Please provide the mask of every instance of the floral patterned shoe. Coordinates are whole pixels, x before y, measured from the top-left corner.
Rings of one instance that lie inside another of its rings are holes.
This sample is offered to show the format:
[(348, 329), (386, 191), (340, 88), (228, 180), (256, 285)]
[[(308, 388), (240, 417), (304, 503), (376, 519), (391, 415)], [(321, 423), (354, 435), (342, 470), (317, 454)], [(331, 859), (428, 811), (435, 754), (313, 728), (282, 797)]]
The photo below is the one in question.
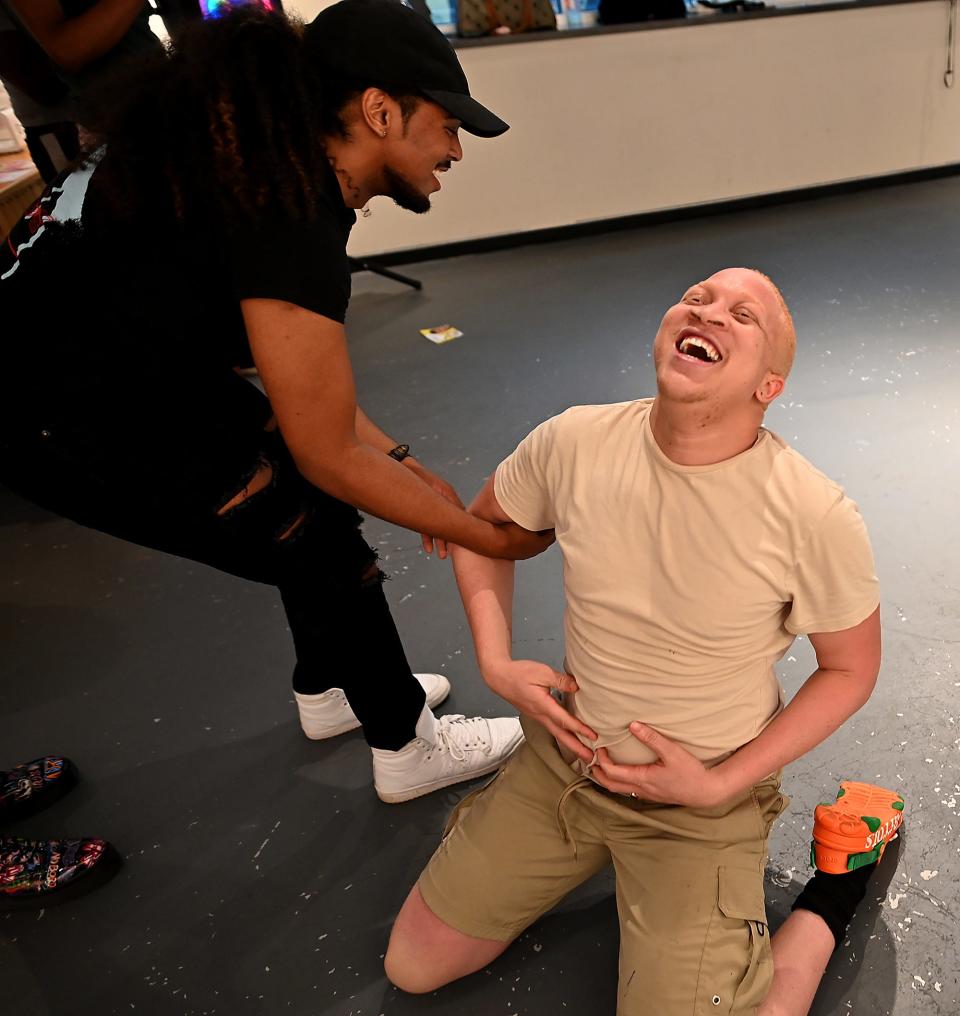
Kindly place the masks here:
[(9, 836), (0, 836), (0, 912), (22, 909), (39, 909), (67, 901), (98, 887), (110, 879), (121, 866), (121, 857), (111, 845), (102, 839), (31, 840)]
[(58, 800), (76, 785), (78, 778), (77, 769), (69, 759), (56, 756), (45, 756), (23, 764), (19, 764), (6, 771), (0, 770), (0, 821), (6, 822), (13, 821), (34, 813)]

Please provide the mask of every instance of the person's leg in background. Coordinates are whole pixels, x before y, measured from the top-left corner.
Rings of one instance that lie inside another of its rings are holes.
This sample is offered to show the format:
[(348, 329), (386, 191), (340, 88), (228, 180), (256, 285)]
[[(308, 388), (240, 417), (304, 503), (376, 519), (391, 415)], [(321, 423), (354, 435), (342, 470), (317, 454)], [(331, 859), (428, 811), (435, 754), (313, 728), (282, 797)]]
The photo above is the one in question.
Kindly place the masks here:
[[(226, 511), (226, 524), (248, 526), (250, 515), (265, 512), (275, 517), (266, 523), (274, 529), (276, 565), (270, 577), (280, 592), (296, 650), (293, 686), (304, 734), (317, 741), (361, 726), (370, 747), (397, 751), (415, 737), (417, 723), (426, 702), (425, 688), (412, 674), (383, 592), (376, 556), (359, 533), (361, 519), (356, 510), (318, 492), (294, 474), (295, 468), (279, 442), (270, 460), (261, 466), (259, 484), (268, 473), (270, 483)], [(448, 681), (438, 677), (439, 694), (428, 704), (435, 705), (450, 691)]]
[(236, 532), (235, 538), (242, 547), (246, 530), (270, 534), (261, 571), (246, 570), (246, 576), (278, 586), (298, 655), (292, 681), (303, 730), (311, 739), (322, 739), (361, 726), (373, 753), (374, 782), (381, 799), (394, 804), (449, 785), (489, 773), (502, 764), (523, 739), (516, 719), (467, 718), (460, 715), (435, 718), (431, 709), (449, 693), (449, 682), (441, 674), (412, 674), (385, 597), (375, 552), (362, 540), (359, 512), (311, 487), (299, 473), (277, 434), (270, 434), (264, 457), (252, 481), (220, 509), (219, 526)]
[(314, 489), (300, 476), (278, 433), (270, 430), (271, 408), (261, 392), (229, 370), (205, 378), (183, 377), (174, 391), (159, 373), (147, 369), (116, 383), (94, 377), (85, 383), (86, 361), (79, 361), (62, 389), (51, 379), (32, 391), (25, 374), (19, 406), (7, 406), (0, 441), (7, 443), (4, 481), (32, 501), (89, 527), (279, 588), (285, 605), (298, 656), (294, 685), (303, 714), (305, 695), (316, 699), (335, 689), (339, 706), (330, 722), (344, 730), (362, 723), (373, 750), (376, 790), (385, 801), (398, 802), (493, 771), (523, 742), (518, 720), (450, 716), (437, 720), (424, 702), (444, 697), (449, 683), (439, 675), (412, 676), (382, 591), (374, 552), (362, 541), (358, 511)]
[(24, 128), (27, 145), (32, 159), (44, 182), (49, 185), (80, 155), (80, 142), (78, 126), (74, 123), (66, 121)]
[(418, 682), (415, 689), (410, 684), (411, 671), (382, 589), (382, 575), (374, 561), (358, 563), (352, 587), (330, 596), (300, 581), (284, 582), (279, 588), (298, 654), (293, 677), (293, 686), (305, 735), (317, 741), (360, 726), (371, 748), (397, 751), (416, 736), (416, 724), (425, 705), (435, 706), (449, 694), (449, 683), (438, 675), (434, 685), (438, 692), (428, 700), (425, 687)]

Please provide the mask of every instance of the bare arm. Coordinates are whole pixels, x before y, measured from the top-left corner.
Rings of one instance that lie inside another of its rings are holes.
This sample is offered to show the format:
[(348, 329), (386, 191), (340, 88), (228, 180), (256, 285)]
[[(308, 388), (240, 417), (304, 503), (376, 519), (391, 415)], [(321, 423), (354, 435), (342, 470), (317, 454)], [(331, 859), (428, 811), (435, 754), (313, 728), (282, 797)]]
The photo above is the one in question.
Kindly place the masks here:
[(644, 799), (681, 804), (712, 806), (730, 800), (785, 765), (801, 757), (832, 734), (867, 701), (874, 688), (879, 670), (881, 650), (879, 607), (867, 619), (852, 628), (837, 632), (813, 634), (809, 637), (817, 655), (818, 667), (783, 711), (756, 738), (733, 753), (727, 760), (708, 770), (687, 751), (641, 723), (631, 724), (631, 732), (658, 754), (659, 762), (645, 766), (623, 766), (611, 763), (605, 752), (601, 751), (601, 765), (594, 771), (601, 784), (620, 793), (633, 793)]
[[(402, 461), (403, 466), (411, 471), (436, 492), (459, 508), (464, 507), (457, 492), (449, 483), (426, 467), (413, 454), (408, 454)], [(378, 427), (358, 405), (356, 412), (356, 432), (360, 441), (387, 454), (398, 446), (397, 442)], [(421, 533), (421, 538), (425, 552), (430, 555), (436, 546), (439, 558), (445, 559), (448, 551), (446, 541), (427, 533)]]
[(363, 441), (357, 435), (357, 411), (354, 382), (343, 326), (294, 304), (274, 300), (254, 299), (240, 301), (253, 356), (285, 441), (301, 473), (313, 484), (334, 496), (391, 522), (479, 549), (494, 556), (528, 556), (544, 548), (548, 542), (515, 526), (497, 526), (468, 514), (435, 491), (404, 466)]
[[(358, 405), (356, 412), (356, 434), (361, 442), (387, 454), (398, 446), (398, 442), (381, 430)], [(462, 508), (463, 504), (456, 491), (451, 485), (431, 471), (411, 453), (402, 460), (402, 464), (449, 501)]]
[[(513, 561), (490, 559), (458, 546), (453, 549), (455, 573), (474, 641), (479, 666), (485, 681), (491, 689), (545, 727), (576, 754), (588, 761), (593, 755), (574, 734), (578, 732), (591, 740), (596, 740), (596, 734), (573, 716), (551, 696), (550, 689), (556, 687), (571, 695), (579, 689), (575, 679), (540, 662), (529, 660), (514, 660), (512, 653), (512, 604), (514, 592), (515, 566)], [(491, 476), (470, 506), (471, 512), (494, 523), (509, 522), (510, 518), (497, 501), (494, 489), (494, 480)]]
[(101, 0), (85, 12), (69, 18), (57, 0), (6, 0), (24, 25), (55, 64), (70, 72), (76, 72), (108, 53), (119, 43), (144, 7), (144, 0)]
[(388, 453), (399, 444), (387, 435), (369, 418), (361, 408), (357, 405), (355, 417), (355, 428), (358, 439), (364, 443), (384, 453)]
[[(512, 605), (514, 593), (515, 562), (505, 560), (493, 560), (461, 547), (453, 547), (453, 558), (456, 578), (473, 637), (478, 663), (483, 673), (512, 660)], [(480, 518), (493, 522), (511, 521), (495, 499), (492, 475), (469, 507), (470, 512)]]

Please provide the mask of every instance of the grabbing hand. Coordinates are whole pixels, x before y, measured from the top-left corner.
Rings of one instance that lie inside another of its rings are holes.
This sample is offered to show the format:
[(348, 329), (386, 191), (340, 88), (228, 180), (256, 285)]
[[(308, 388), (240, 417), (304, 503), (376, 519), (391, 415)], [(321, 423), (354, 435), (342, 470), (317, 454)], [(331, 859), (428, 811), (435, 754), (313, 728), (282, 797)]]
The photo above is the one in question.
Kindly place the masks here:
[(612, 791), (649, 801), (693, 807), (711, 807), (722, 803), (728, 794), (720, 773), (715, 769), (709, 769), (687, 750), (641, 722), (630, 723), (630, 733), (647, 746), (658, 756), (658, 761), (645, 765), (622, 765), (612, 762), (606, 749), (599, 749), (597, 763), (590, 772), (599, 784)]
[[(460, 508), (465, 508), (456, 491), (448, 482), (411, 457), (407, 457), (402, 463), (406, 466), (437, 493), (453, 504)], [(421, 540), (425, 551), (428, 555), (432, 553), (435, 546), (439, 558), (444, 560), (447, 556), (447, 544), (445, 540), (426, 534), (421, 534)]]
[(513, 705), (522, 713), (534, 719), (548, 730), (556, 740), (586, 762), (591, 762), (594, 753), (575, 735), (580, 734), (593, 742), (597, 740), (596, 733), (575, 717), (549, 693), (551, 688), (556, 688), (567, 694), (575, 694), (579, 689), (576, 681), (571, 675), (557, 671), (543, 663), (530, 660), (508, 660), (496, 666), (484, 668), (484, 678), (490, 688)]
[(553, 529), (535, 532), (523, 528), (511, 522), (492, 524), (493, 540), (490, 548), (483, 548), (480, 552), (491, 558), (511, 560), (525, 560), (536, 556), (550, 547), (555, 541), (555, 533)]

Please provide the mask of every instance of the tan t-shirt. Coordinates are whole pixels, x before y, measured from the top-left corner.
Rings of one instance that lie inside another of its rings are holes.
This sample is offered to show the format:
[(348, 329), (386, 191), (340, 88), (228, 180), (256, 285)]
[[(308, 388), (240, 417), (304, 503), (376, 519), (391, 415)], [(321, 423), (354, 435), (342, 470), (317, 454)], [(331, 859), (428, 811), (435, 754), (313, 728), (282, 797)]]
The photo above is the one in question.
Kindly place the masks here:
[(642, 720), (711, 765), (755, 737), (781, 709), (781, 693), (773, 667), (799, 633), (839, 631), (861, 623), (878, 606), (878, 584), (869, 541), (857, 506), (832, 482), (772, 432), (761, 428), (756, 444), (734, 458), (708, 466), (681, 466), (666, 458), (650, 428), (651, 399), (609, 405), (574, 407), (538, 426), (498, 468), (495, 479), (496, 498), (509, 517), (528, 530), (555, 529), (564, 560), (566, 665), (582, 689), (572, 699), (572, 709), (597, 733), (615, 761), (640, 764), (654, 760), (653, 753), (626, 730), (630, 721)]

